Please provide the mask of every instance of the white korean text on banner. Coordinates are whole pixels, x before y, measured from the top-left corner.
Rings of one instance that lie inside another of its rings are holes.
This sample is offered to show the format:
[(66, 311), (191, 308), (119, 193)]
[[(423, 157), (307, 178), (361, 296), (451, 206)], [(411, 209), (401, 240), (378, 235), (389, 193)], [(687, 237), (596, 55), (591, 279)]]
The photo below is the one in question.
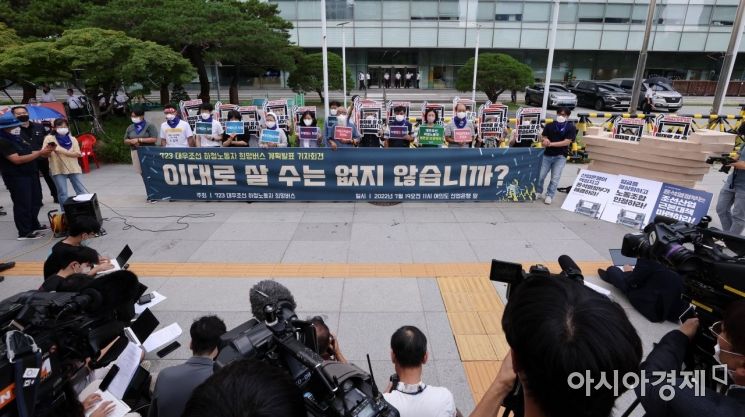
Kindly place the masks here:
[(300, 149), (221, 148), (217, 149), (143, 147), (139, 153), (148, 200), (171, 200), (314, 201), (328, 200), (337, 201), (529, 201), (535, 199), (535, 187), (540, 171), (543, 150), (530, 148), (514, 149), (420, 149), (415, 152), (405, 149)]

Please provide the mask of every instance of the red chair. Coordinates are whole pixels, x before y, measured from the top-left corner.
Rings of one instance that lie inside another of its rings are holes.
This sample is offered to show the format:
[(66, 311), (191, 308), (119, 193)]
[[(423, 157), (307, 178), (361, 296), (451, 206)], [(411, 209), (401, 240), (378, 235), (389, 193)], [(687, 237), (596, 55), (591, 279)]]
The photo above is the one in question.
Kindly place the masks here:
[(80, 160), (82, 168), (84, 173), (90, 173), (89, 161), (88, 159), (92, 157), (95, 164), (97, 168), (101, 168), (100, 167), (95, 154), (94, 147), (97, 140), (95, 136), (89, 133), (85, 133), (78, 136), (78, 140), (80, 145), (81, 151), (81, 156)]

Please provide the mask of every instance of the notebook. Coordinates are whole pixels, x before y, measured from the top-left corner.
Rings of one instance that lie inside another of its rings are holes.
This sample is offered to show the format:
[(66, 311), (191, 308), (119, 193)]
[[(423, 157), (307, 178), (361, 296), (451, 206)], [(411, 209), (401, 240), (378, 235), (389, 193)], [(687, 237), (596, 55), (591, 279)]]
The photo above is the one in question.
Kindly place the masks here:
[(635, 266), (638, 258), (627, 257), (621, 254), (621, 249), (608, 249), (612, 260), (612, 264), (615, 266), (619, 266), (628, 265)]
[(97, 275), (107, 274), (108, 273), (121, 270), (124, 265), (126, 265), (133, 253), (131, 249), (128, 245), (126, 245), (115, 259), (111, 259), (110, 262), (114, 267), (110, 269), (105, 271), (98, 272)]

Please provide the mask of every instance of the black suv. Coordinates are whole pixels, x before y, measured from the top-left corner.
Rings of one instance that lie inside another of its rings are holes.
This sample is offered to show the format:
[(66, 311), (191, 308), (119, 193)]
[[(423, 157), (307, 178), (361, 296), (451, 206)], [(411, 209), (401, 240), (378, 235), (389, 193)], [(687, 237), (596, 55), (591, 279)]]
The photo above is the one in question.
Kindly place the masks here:
[(579, 81), (575, 86), (569, 89), (577, 96), (578, 106), (591, 107), (599, 111), (609, 108), (616, 110), (628, 110), (631, 97), (627, 91), (620, 87), (605, 82), (593, 81)]

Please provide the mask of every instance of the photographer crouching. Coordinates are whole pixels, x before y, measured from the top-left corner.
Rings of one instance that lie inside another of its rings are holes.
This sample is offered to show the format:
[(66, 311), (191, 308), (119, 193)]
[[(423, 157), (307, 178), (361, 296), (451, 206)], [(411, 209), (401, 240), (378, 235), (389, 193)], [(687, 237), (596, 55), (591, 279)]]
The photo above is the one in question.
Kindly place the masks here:
[(590, 375), (585, 384), (605, 378), (612, 378), (615, 372), (621, 375), (638, 372), (642, 354), (641, 340), (622, 307), (608, 298), (579, 283), (566, 279), (543, 277), (532, 277), (527, 279), (511, 294), (502, 319), (502, 327), (511, 350), (505, 358), (496, 378), (470, 417), (498, 416), (500, 405), (512, 392), (518, 380), (524, 389), (522, 404), (513, 404), (516, 414), (524, 410), (524, 417), (602, 417), (609, 416), (616, 400), (624, 391), (623, 387), (595, 385), (578, 387), (571, 386), (575, 374)]
[[(722, 321), (714, 323), (708, 330), (717, 339), (714, 351), (714, 360), (718, 363), (726, 366), (727, 372), (722, 376), (728, 380), (726, 388), (720, 393), (707, 389), (702, 394), (693, 386), (686, 386), (682, 378), (677, 378), (674, 385), (656, 384), (656, 376), (644, 381), (646, 392), (639, 396), (641, 402), (649, 417), (667, 416), (678, 417), (710, 415), (720, 417), (736, 417), (745, 415), (745, 300), (739, 300), (730, 304), (725, 313)], [(688, 349), (699, 329), (699, 318), (691, 318), (681, 325), (680, 329), (672, 331), (662, 338), (642, 365), (642, 369), (647, 375), (659, 373), (669, 374), (674, 373), (681, 369)], [(663, 387), (671, 387), (671, 391), (663, 392)]]

